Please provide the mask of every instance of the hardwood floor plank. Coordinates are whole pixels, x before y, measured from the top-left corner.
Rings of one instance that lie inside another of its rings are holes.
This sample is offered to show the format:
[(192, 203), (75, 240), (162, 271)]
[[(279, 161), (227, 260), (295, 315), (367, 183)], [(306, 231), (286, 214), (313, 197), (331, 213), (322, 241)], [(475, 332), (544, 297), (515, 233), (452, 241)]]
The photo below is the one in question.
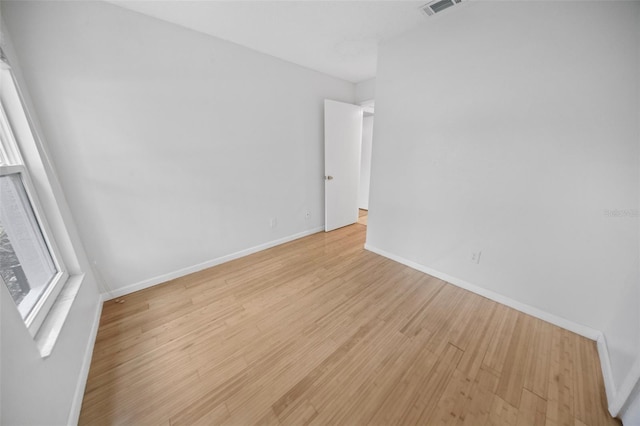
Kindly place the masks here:
[(455, 425), (460, 419), (464, 412), (464, 408), (469, 400), (469, 394), (473, 383), (471, 379), (466, 377), (464, 373), (456, 369), (453, 374), (442, 395), (433, 414), (429, 419), (428, 424), (439, 425)]
[(220, 406), (224, 404), (226, 399), (241, 390), (245, 385), (249, 383), (249, 378), (247, 373), (241, 373), (233, 376), (214, 389), (204, 392), (199, 398), (195, 398), (189, 403), (170, 416), (171, 425), (189, 425), (201, 420), (204, 417), (209, 416), (215, 411), (221, 409)]
[(552, 337), (551, 356), (551, 362), (549, 372), (550, 377), (549, 381), (547, 413), (547, 424), (551, 424), (561, 426), (569, 426), (574, 423), (573, 384), (573, 361), (571, 357), (572, 351), (570, 344), (571, 336), (569, 332), (559, 329), (555, 329)]
[(518, 312), (505, 306), (501, 305), (497, 307), (498, 311), (496, 315), (493, 319), (492, 326), (495, 330), (484, 357), (483, 362), (485, 366), (493, 371), (499, 376), (503, 369), (517, 320), (520, 315)]
[(522, 395), (520, 401), (520, 407), (517, 419), (517, 426), (544, 426), (546, 419), (546, 406), (547, 404), (545, 400), (534, 393), (526, 389), (522, 389)]
[(493, 400), (498, 383), (499, 378), (487, 369), (480, 368), (477, 373), (476, 377), (468, 394), (468, 401), (463, 408), (456, 425), (472, 426), (477, 425), (485, 425), (490, 417)]
[(413, 408), (403, 417), (402, 424), (415, 424), (417, 425), (429, 424), (429, 420), (434, 412), (439, 399), (446, 388), (462, 355), (462, 351), (453, 345), (448, 344), (446, 349), (442, 353), (433, 371), (420, 387)]
[(467, 343), (465, 351), (459, 364), (458, 369), (465, 373), (466, 376), (472, 378), (476, 377), (480, 369), (489, 346), (493, 338), (496, 328), (494, 325), (494, 318), (498, 309), (499, 305), (483, 297), (474, 315), (470, 320), (472, 324), (470, 327), (473, 338)]
[(533, 335), (532, 347), (537, 349), (532, 351), (529, 365), (525, 375), (524, 387), (542, 398), (546, 400), (548, 392), (549, 376), (549, 370), (551, 362), (551, 348), (552, 336), (556, 327), (544, 321), (535, 321)]
[[(392, 384), (390, 389), (387, 393), (386, 398), (378, 408), (370, 420), (372, 424), (400, 424), (403, 418), (413, 407), (418, 390), (423, 378), (428, 376), (434, 367), (438, 359), (434, 354), (424, 348), (421, 348), (411, 364), (407, 366), (400, 377)], [(401, 398), (397, 397), (404, 394), (407, 397)]]
[(518, 409), (502, 399), (498, 396), (494, 395), (489, 418), (487, 422), (487, 426), (515, 426), (517, 421)]
[(522, 315), (518, 315), (513, 332), (501, 373), (501, 378), (496, 393), (500, 397), (514, 407), (520, 408), (520, 400), (525, 379), (525, 374), (531, 361), (531, 356), (533, 352), (533, 348), (531, 345), (535, 319), (529, 316)]
[(318, 414), (315, 408), (310, 404), (308, 400), (304, 400), (297, 404), (290, 410), (285, 413), (281, 412), (278, 419), (282, 425), (308, 425)]

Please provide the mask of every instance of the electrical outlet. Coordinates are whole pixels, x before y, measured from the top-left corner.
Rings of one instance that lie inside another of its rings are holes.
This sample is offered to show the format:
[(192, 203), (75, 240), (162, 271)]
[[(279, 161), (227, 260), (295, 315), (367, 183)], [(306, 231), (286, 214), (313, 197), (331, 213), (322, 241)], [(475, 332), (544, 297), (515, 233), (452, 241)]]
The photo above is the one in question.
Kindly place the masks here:
[(306, 210), (305, 213), (305, 220), (309, 220), (311, 216), (311, 214), (309, 210)]
[(277, 226), (277, 218), (273, 217), (275, 218), (271, 218), (270, 223), (270, 227), (272, 228), (276, 228)]
[(482, 251), (477, 251), (479, 252), (472, 252), (471, 257), (471, 261), (474, 263), (479, 264), (481, 259)]

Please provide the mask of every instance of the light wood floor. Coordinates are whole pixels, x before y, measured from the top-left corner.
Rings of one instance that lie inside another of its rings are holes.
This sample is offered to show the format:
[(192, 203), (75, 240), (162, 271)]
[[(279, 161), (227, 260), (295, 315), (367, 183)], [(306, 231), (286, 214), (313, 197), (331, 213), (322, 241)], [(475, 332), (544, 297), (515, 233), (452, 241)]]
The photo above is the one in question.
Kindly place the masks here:
[(357, 223), (361, 224), (366, 226), (368, 223), (368, 210), (359, 209), (359, 215), (357, 221)]
[(80, 424), (185, 425), (314, 424), (375, 425), (448, 424), (483, 425), (594, 425), (619, 424), (607, 415), (602, 379), (594, 342), (364, 250), (365, 227), (357, 224), (327, 234), (321, 233), (124, 297), (124, 303), (105, 302), (80, 419)]

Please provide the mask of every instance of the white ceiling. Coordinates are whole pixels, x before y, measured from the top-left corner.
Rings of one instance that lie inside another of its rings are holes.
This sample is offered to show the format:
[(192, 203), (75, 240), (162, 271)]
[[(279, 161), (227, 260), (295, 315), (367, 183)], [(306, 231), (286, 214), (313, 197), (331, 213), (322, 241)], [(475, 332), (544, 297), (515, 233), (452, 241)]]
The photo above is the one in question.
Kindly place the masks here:
[(201, 1), (172, 0), (154, 1), (107, 0), (113, 4), (235, 43), (323, 73), (356, 83), (376, 76), (377, 45), (379, 41), (399, 34), (426, 22), (426, 18), (418, 8), (429, 0), (345, 1), (317, 1), (309, 0), (287, 1)]

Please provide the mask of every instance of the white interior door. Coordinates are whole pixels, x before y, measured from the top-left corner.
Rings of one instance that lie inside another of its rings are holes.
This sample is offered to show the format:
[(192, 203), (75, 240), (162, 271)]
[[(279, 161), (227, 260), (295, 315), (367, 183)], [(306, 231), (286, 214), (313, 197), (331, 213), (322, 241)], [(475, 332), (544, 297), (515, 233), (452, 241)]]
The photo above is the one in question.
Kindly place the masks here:
[(360, 147), (362, 135), (363, 119), (363, 112), (362, 107), (350, 104), (325, 99), (325, 232), (330, 231), (356, 222), (358, 217), (358, 192), (360, 169)]

